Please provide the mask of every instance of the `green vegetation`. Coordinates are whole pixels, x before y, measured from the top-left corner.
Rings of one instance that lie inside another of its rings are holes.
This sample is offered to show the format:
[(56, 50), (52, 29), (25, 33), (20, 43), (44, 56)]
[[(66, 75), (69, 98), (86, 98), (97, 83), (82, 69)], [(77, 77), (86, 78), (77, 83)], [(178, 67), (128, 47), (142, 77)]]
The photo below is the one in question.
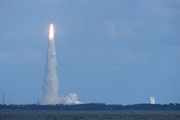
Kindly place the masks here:
[(147, 104), (125, 105), (126, 106), (120, 105), (108, 105), (100, 103), (92, 103), (94, 104), (90, 104), (68, 105), (38, 105), (34, 104), (30, 105), (0, 105), (0, 120), (180, 120), (180, 104), (170, 104), (166, 105), (154, 104), (156, 105)]
[(35, 111), (29, 110), (30, 111), (20, 110), (1, 110), (0, 113), (0, 120), (180, 120), (180, 112), (176, 111), (163, 111), (159, 112), (155, 111), (132, 111), (42, 111), (44, 110), (39, 111)]
[(162, 105), (160, 104), (143, 104), (125, 105), (109, 105), (101, 103), (90, 103), (92, 104), (87, 104), (69, 105), (38, 105), (34, 104), (26, 105), (0, 105), (0, 110), (8, 109), (19, 110), (19, 109), (22, 110), (56, 110), (60, 111), (69, 110), (93, 110), (106, 111), (123, 110), (128, 110), (133, 111), (131, 110), (140, 111), (148, 111), (152, 110), (155, 111), (159, 110), (170, 111), (180, 111), (180, 104), (172, 104), (172, 103), (167, 105), (167, 104)]

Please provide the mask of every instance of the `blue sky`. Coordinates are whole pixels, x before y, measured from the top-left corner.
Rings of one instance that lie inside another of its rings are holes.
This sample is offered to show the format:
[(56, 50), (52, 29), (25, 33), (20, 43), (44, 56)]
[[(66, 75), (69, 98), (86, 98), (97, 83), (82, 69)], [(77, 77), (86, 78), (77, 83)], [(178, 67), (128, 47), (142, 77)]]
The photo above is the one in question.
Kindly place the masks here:
[(42, 91), (43, 79), (45, 71), (46, 58), (48, 39), (48, 27), (52, 21), (55, 25), (55, 36), (58, 61), (58, 72), (60, 83), (60, 95), (63, 96), (71, 92), (76, 92), (83, 103), (94, 102), (100, 102), (118, 104), (125, 104), (146, 103), (148, 96), (155, 96), (157, 103), (180, 103), (180, 21), (180, 0), (12, 0), (0, 0), (0, 91), (1, 95), (4, 91), (6, 95), (6, 104), (15, 103), (19, 104), (34, 103), (42, 97)]

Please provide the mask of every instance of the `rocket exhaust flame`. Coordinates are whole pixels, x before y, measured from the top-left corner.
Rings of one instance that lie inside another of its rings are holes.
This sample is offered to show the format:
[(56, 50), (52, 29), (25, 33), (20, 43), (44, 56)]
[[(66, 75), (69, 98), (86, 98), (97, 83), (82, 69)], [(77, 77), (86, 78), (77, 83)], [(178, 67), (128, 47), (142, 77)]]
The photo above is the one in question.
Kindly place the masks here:
[(49, 38), (50, 40), (54, 40), (54, 28), (53, 24), (50, 25), (49, 34)]
[(43, 99), (42, 103), (45, 104), (78, 104), (80, 103), (77, 98), (77, 94), (73, 93), (71, 93), (68, 95), (64, 97), (60, 97), (59, 94), (59, 84), (58, 77), (56, 69), (57, 65), (56, 53), (54, 37), (54, 28), (53, 24), (50, 25), (49, 34), (49, 39), (47, 61), (45, 77), (43, 89)]

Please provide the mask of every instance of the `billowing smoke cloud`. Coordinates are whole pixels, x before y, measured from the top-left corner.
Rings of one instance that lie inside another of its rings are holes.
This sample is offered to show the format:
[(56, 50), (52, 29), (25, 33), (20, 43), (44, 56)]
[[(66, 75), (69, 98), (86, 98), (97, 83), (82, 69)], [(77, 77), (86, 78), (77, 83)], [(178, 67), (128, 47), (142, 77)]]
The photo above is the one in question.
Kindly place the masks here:
[(60, 99), (60, 103), (65, 104), (80, 104), (80, 101), (79, 101), (76, 93), (70, 93), (70, 94), (64, 97), (61, 97)]
[(71, 93), (68, 95), (64, 97), (60, 97), (59, 94), (59, 85), (58, 76), (56, 70), (57, 65), (56, 52), (55, 46), (53, 25), (51, 23), (50, 32), (49, 39), (50, 37), (48, 49), (47, 63), (45, 77), (43, 89), (43, 97), (42, 104), (79, 104), (80, 102), (78, 101), (77, 94), (73, 93)]

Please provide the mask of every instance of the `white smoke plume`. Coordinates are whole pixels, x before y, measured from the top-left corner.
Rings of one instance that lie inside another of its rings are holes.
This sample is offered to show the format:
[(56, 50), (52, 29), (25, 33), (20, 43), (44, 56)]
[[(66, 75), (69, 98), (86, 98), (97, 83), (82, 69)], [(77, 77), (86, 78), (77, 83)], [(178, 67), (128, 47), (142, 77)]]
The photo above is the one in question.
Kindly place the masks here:
[(56, 51), (55, 47), (54, 34), (54, 29), (52, 24), (51, 23), (50, 30), (49, 39), (48, 50), (47, 63), (44, 83), (43, 90), (43, 97), (42, 104), (52, 104), (50, 105), (57, 104), (79, 104), (80, 102), (78, 101), (77, 94), (73, 93), (71, 93), (68, 95), (64, 97), (60, 97), (59, 94), (59, 84), (57, 72), (56, 70), (57, 66)]
[(47, 63), (45, 77), (44, 85), (43, 104), (58, 104), (59, 102), (59, 83), (57, 74), (56, 69), (57, 66), (56, 53), (54, 41), (49, 41)]
[(60, 99), (60, 103), (65, 104), (71, 105), (72, 104), (78, 104), (82, 103), (79, 101), (76, 93), (70, 93), (70, 94), (64, 97), (61, 97)]

